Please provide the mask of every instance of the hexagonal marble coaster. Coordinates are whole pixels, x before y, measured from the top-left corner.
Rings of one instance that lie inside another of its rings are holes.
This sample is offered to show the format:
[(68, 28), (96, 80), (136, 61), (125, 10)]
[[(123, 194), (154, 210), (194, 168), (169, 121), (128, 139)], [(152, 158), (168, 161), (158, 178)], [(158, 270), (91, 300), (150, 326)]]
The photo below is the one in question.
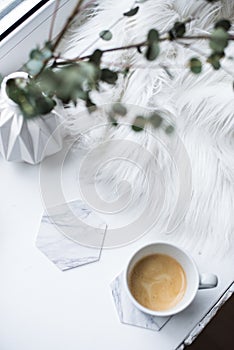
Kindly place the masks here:
[(80, 200), (77, 200), (59, 205), (48, 210), (42, 216), (40, 227), (36, 240), (36, 247), (40, 250), (60, 269), (64, 271), (80, 266), (98, 261), (100, 258), (107, 228), (107, 226), (85, 203)]
[(151, 316), (138, 310), (130, 300), (127, 295), (126, 291), (124, 290), (123, 279), (123, 273), (120, 273), (114, 280), (111, 284), (112, 294), (115, 304), (119, 318), (122, 323), (143, 328), (148, 329), (155, 331), (158, 331), (164, 327), (167, 323), (171, 317), (161, 317)]

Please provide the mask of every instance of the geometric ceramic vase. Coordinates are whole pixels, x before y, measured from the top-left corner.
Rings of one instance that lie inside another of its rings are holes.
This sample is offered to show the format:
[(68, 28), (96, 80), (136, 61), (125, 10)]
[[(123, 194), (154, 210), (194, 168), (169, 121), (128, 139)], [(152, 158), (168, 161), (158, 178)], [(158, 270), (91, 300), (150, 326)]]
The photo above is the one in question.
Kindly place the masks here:
[(64, 108), (58, 105), (49, 113), (45, 115), (32, 118), (24, 118), (17, 104), (9, 98), (6, 92), (6, 84), (8, 79), (17, 78), (28, 79), (28, 74), (24, 72), (15, 72), (4, 78), (1, 85), (0, 100), (0, 151), (2, 155), (6, 160), (18, 162), (26, 162), (32, 164), (36, 164), (42, 161), (44, 157), (51, 155), (61, 150), (63, 136), (61, 119), (64, 114)]

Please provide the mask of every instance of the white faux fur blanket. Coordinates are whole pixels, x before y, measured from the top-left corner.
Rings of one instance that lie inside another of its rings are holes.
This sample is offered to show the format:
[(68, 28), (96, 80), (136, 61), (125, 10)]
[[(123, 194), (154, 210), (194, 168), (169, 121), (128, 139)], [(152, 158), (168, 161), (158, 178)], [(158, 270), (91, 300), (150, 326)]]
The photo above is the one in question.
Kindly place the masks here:
[[(104, 84), (100, 93), (92, 96), (100, 109), (95, 115), (86, 116), (91, 125), (99, 125), (107, 120), (105, 112), (111, 102), (120, 101), (129, 105), (129, 113), (122, 122), (131, 122), (136, 114), (156, 110), (165, 118), (164, 126), (169, 122), (175, 124), (175, 133), (167, 136), (163, 130), (152, 130), (136, 133), (127, 125), (109, 128), (105, 127), (96, 127), (92, 130), (86, 129), (82, 123), (85, 112), (82, 104), (70, 109), (66, 125), (70, 134), (79, 137), (79, 144), (87, 145), (95, 151), (93, 157), (90, 153), (86, 173), (86, 180), (101, 185), (105, 191), (104, 200), (97, 203), (97, 210), (120, 213), (119, 203), (111, 202), (105, 206), (104, 202), (114, 200), (116, 185), (125, 179), (132, 186), (131, 201), (123, 209), (126, 213), (130, 212), (129, 206), (141, 208), (141, 229), (147, 230), (153, 222), (156, 231), (168, 230), (179, 240), (184, 240), (198, 249), (216, 243), (216, 247), (227, 249), (233, 241), (234, 217), (234, 163), (233, 159), (234, 139), (234, 95), (233, 86), (234, 66), (233, 61), (226, 59), (222, 63), (223, 69), (215, 71), (202, 59), (205, 65), (200, 75), (191, 74), (186, 66), (190, 57), (198, 56), (197, 52), (210, 52), (206, 42), (201, 41), (193, 44), (192, 49), (173, 43), (162, 43), (160, 58), (150, 64), (135, 50), (104, 54), (103, 67), (107, 64), (114, 68), (122, 67), (127, 64), (131, 66), (130, 73), (126, 78), (120, 78), (116, 86), (111, 87)], [(72, 57), (84, 52), (91, 53), (96, 48), (105, 48), (143, 41), (149, 29), (155, 28), (161, 32), (167, 32), (176, 20), (182, 21), (190, 17), (194, 18), (187, 26), (189, 34), (210, 33), (216, 20), (220, 18), (229, 18), (233, 23), (234, 17), (234, 1), (223, 0), (211, 4), (203, 0), (151, 0), (139, 2), (140, 10), (136, 16), (127, 18), (121, 15), (134, 5), (134, 1), (99, 0), (92, 11), (88, 10), (78, 20), (65, 41), (64, 55)], [(109, 42), (105, 42), (98, 38), (98, 32), (111, 28), (113, 39)], [(234, 49), (232, 44), (227, 50), (229, 56), (234, 56)], [(158, 222), (148, 220), (147, 215), (156, 215)], [(162, 65), (168, 66), (173, 78), (166, 73)], [(122, 192), (130, 190), (123, 181)], [(131, 219), (135, 226), (139, 225), (138, 219)], [(107, 143), (100, 150), (98, 145), (104, 141)]]

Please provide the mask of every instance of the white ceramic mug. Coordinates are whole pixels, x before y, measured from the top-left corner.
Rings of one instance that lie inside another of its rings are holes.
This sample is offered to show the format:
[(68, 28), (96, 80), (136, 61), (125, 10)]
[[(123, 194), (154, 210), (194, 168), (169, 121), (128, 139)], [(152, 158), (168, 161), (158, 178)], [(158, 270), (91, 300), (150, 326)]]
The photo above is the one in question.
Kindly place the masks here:
[[(138, 309), (144, 312), (153, 316), (170, 316), (180, 312), (190, 305), (194, 299), (197, 293), (198, 289), (204, 289), (216, 287), (218, 282), (218, 279), (216, 275), (210, 273), (206, 273), (200, 274), (196, 265), (194, 261), (191, 256), (180, 248), (174, 245), (166, 243), (161, 242), (157, 243), (154, 243), (146, 246), (137, 251), (131, 258), (124, 272), (124, 278), (125, 288), (130, 299)], [(153, 254), (163, 254), (168, 255), (178, 261), (183, 268), (186, 275), (187, 283), (186, 290), (184, 295), (180, 302), (173, 307), (164, 311), (159, 311), (151, 310), (143, 306), (135, 299), (130, 290), (129, 285), (129, 277), (133, 268), (138, 261), (147, 256)]]

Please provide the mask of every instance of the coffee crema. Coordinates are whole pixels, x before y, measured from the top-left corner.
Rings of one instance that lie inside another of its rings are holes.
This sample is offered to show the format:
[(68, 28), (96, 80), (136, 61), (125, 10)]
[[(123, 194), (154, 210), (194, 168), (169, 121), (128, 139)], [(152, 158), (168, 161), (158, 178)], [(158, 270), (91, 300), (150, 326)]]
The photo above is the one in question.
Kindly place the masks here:
[(164, 254), (152, 254), (143, 258), (136, 263), (131, 272), (128, 281), (130, 290), (134, 298), (143, 306), (151, 310), (160, 311), (167, 310), (175, 306), (183, 297), (185, 293), (187, 284), (185, 272), (180, 264), (176, 259)]

